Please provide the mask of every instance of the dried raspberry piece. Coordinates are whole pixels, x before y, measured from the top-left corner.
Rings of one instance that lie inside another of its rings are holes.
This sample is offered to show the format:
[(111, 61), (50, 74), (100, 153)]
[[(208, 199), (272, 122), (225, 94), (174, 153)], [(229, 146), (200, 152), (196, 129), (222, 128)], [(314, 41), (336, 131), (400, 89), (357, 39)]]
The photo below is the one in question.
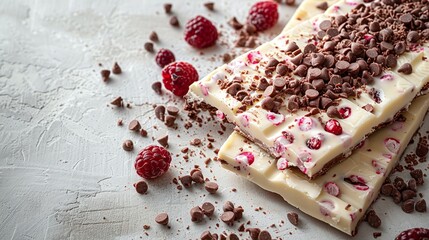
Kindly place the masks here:
[(142, 150), (138, 155), (135, 162), (135, 167), (137, 174), (144, 178), (149, 179), (153, 179), (158, 177), (164, 174), (168, 169), (170, 165), (171, 161), (171, 156), (169, 152), (164, 148), (160, 146), (153, 145), (149, 145)]
[(344, 178), (344, 181), (354, 186), (356, 189), (361, 191), (365, 191), (369, 189), (369, 187), (366, 183), (366, 182), (362, 177), (355, 175), (351, 175), (351, 176)]
[(317, 150), (320, 149), (322, 143), (321, 139), (320, 139), (317, 137), (312, 137), (309, 139), (307, 139), (306, 143), (307, 147), (313, 150)]
[(413, 239), (417, 240), (418, 239), (424, 239), (429, 238), (429, 229), (421, 228), (411, 228), (413, 229), (409, 229), (402, 232), (394, 239), (397, 240), (409, 240)]
[(163, 67), (175, 61), (175, 57), (173, 53), (170, 50), (162, 48), (162, 49), (159, 50), (155, 58), (156, 62), (159, 65), (157, 66)]
[(325, 131), (326, 131), (333, 134), (338, 135), (342, 134), (342, 128), (340, 124), (337, 120), (333, 119), (331, 119), (327, 121), (325, 125)]
[(234, 158), (237, 162), (244, 163), (247, 165), (252, 165), (255, 159), (253, 153), (249, 152), (242, 152)]
[(211, 21), (207, 19), (202, 16), (196, 16), (196, 17), (188, 21), (185, 28), (185, 39), (187, 43), (196, 48), (204, 48), (209, 47), (215, 44), (215, 43), (218, 38), (218, 33), (216, 28)]
[(177, 96), (184, 96), (188, 91), (190, 85), (194, 82), (198, 80), (199, 75), (195, 68), (190, 64), (186, 62), (174, 62), (164, 67), (162, 71), (163, 82), (166, 89), (170, 90), (170, 91)]
[(312, 119), (308, 117), (303, 117), (298, 120), (298, 126), (301, 131), (307, 131), (311, 129), (312, 129), (314, 124)]
[(342, 119), (344, 119), (348, 118), (351, 114), (351, 108), (347, 107), (342, 107), (344, 108), (340, 108), (338, 111)]
[(247, 22), (250, 24), (254, 25), (258, 31), (263, 31), (272, 27), (277, 23), (279, 17), (278, 10), (278, 5), (276, 2), (272, 1), (263, 1), (255, 3), (251, 8), (250, 8), (248, 17), (247, 18)]
[(339, 196), (340, 192), (340, 190), (338, 186), (335, 182), (327, 182), (324, 186), (325, 191), (331, 195), (336, 197)]

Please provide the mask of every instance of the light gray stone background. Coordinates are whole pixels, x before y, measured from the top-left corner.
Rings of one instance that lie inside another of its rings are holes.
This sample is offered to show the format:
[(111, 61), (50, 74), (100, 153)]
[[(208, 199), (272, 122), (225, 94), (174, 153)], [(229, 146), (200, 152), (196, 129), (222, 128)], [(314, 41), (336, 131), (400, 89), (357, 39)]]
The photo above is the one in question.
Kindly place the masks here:
[[(190, 147), (195, 152), (186, 164), (179, 150), (195, 137), (205, 140), (208, 131), (216, 138), (215, 146), (219, 148), (232, 128), (228, 128), (223, 136), (218, 135), (219, 124), (212, 123), (186, 131), (181, 120), (177, 130), (168, 129), (153, 117), (152, 103), (183, 105), (181, 101), (168, 95), (159, 98), (149, 87), (152, 82), (160, 79), (160, 69), (154, 62), (153, 56), (142, 48), (152, 30), (157, 30), (161, 40), (155, 48), (165, 47), (173, 50), (177, 60), (189, 61), (197, 67), (202, 77), (221, 63), (220, 57), (211, 58), (229, 50), (227, 46), (219, 45), (200, 54), (182, 40), (183, 28), (175, 29), (168, 24), (169, 18), (163, 12), (163, 1), (151, 0), (62, 0), (2, 0), (0, 4), (0, 239), (195, 239), (208, 228), (215, 233), (237, 231), (238, 223), (230, 228), (218, 220), (223, 202), (229, 199), (245, 208), (244, 221), (250, 220), (253, 227), (268, 228), (272, 235), (286, 239), (347, 239), (347, 236), (301, 213), (300, 227), (296, 228), (287, 221), (286, 213), (295, 210), (276, 195), (267, 192), (249, 182), (221, 169), (217, 162), (211, 162), (206, 169), (203, 162), (207, 158), (216, 156), (211, 149)], [(138, 150), (153, 143), (152, 138), (167, 132), (170, 136), (170, 151), (174, 154), (173, 165), (165, 176), (149, 183), (149, 193), (142, 196), (136, 193), (132, 184), (139, 179), (134, 170), (133, 163)], [(190, 17), (201, 14), (213, 20), (222, 33), (222, 41), (231, 42), (235, 37), (225, 22), (233, 16), (243, 20), (253, 1), (216, 1), (216, 12), (208, 12), (202, 5), (202, 0), (172, 1), (174, 11), (183, 26)], [(403, 229), (420, 226), (429, 227), (428, 215), (419, 213), (406, 214), (389, 199), (379, 199), (374, 206), (382, 220), (382, 228), (375, 230), (363, 223), (356, 239), (372, 239), (373, 231), (381, 231), (383, 239), (391, 239)], [(219, 194), (209, 196), (200, 186), (178, 192), (171, 180), (182, 173), (188, 173), (194, 163), (202, 166), (205, 177), (216, 180), (220, 186)], [(189, 209), (206, 201), (216, 202), (216, 214), (212, 220), (206, 219), (203, 223), (195, 224), (190, 221)], [(98, 63), (109, 69), (115, 60), (123, 67), (124, 74), (114, 76), (107, 85), (100, 80)], [(267, 40), (282, 28), (295, 9), (284, 5), (280, 7), (281, 19), (276, 28), (261, 38)], [(129, 131), (127, 125), (135, 117), (149, 133), (149, 138), (143, 138)], [(121, 96), (132, 105), (132, 109), (117, 109), (107, 105), (115, 96)], [(171, 230), (154, 223), (155, 215), (163, 211), (169, 212)], [(120, 146), (125, 139), (132, 139), (137, 147), (133, 152), (124, 152)], [(420, 189), (428, 200), (429, 192), (427, 183)], [(119, 128), (116, 123), (121, 117), (126, 125)], [(414, 151), (416, 145), (410, 145), (406, 152)], [(142, 228), (145, 223), (152, 227), (146, 231)], [(429, 128), (428, 118), (422, 132)], [(262, 211), (253, 211), (257, 207), (263, 207)], [(181, 116), (186, 120), (186, 113), (180, 112)], [(278, 226), (282, 219), (286, 224)], [(274, 222), (277, 228), (269, 228)]]

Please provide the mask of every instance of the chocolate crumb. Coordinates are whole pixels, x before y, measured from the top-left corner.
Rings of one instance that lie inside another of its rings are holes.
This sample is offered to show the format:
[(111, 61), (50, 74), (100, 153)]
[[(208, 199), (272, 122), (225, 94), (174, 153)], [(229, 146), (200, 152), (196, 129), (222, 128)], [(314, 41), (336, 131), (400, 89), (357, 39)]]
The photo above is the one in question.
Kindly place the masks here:
[(121, 68), (117, 62), (115, 62), (112, 68), (112, 73), (115, 74), (120, 74), (122, 73), (122, 69)]
[(229, 63), (230, 62), (232, 58), (230, 54), (229, 53), (225, 53), (224, 55), (223, 53), (222, 61), (225, 63)]
[(110, 74), (110, 70), (104, 69), (103, 71), (102, 69), (100, 73), (103, 81), (106, 82), (109, 80)]
[(145, 194), (147, 192), (148, 188), (148, 186), (146, 182), (142, 180), (134, 184), (134, 186), (136, 190), (137, 193), (141, 194)]
[(139, 131), (141, 128), (141, 126), (138, 120), (132, 120), (129, 124), (129, 130), (134, 131)]
[(145, 225), (142, 227), (146, 230), (149, 230), (150, 228), (150, 226), (149, 225)]
[(208, 10), (213, 11), (214, 11), (214, 2), (206, 2), (208, 3), (204, 3), (204, 5)]
[(122, 148), (126, 151), (132, 151), (134, 149), (133, 142), (130, 140), (125, 140), (122, 145)]
[(296, 226), (299, 224), (299, 218), (298, 214), (294, 212), (291, 212), (287, 214), (287, 217), (290, 223)]
[(243, 28), (243, 24), (240, 23), (236, 18), (237, 17), (234, 17), (228, 21), (228, 24), (233, 28), (236, 30), (238, 30), (242, 28)]
[(119, 107), (123, 107), (123, 101), (122, 97), (118, 96), (120, 97), (115, 98), (112, 102), (111, 100), (111, 104), (116, 106)]
[(197, 146), (201, 145), (201, 140), (198, 138), (196, 138), (192, 140), (191, 139), (190, 144), (193, 146)]
[(144, 44), (144, 48), (147, 52), (154, 53), (154, 48), (153, 43), (149, 42), (147, 42)]
[(140, 131), (140, 135), (143, 137), (147, 137), (148, 134), (146, 130), (142, 129)]
[(164, 135), (164, 136), (159, 137), (157, 140), (158, 143), (164, 147), (168, 147), (168, 135)]
[(178, 18), (176, 16), (172, 16), (170, 19), (169, 23), (171, 23), (169, 24), (175, 27), (178, 27), (180, 25), (179, 22)]
[(159, 224), (163, 225), (167, 225), (169, 220), (168, 214), (166, 213), (161, 213), (157, 215), (155, 219), (155, 221)]
[(295, 4), (295, 0), (286, 0), (286, 5), (290, 6), (294, 6)]
[(374, 232), (373, 235), (374, 238), (377, 238), (381, 236), (383, 234), (380, 232)]
[(151, 87), (152, 87), (152, 88), (157, 94), (161, 95), (162, 93), (162, 83), (158, 81), (157, 81), (153, 83)]

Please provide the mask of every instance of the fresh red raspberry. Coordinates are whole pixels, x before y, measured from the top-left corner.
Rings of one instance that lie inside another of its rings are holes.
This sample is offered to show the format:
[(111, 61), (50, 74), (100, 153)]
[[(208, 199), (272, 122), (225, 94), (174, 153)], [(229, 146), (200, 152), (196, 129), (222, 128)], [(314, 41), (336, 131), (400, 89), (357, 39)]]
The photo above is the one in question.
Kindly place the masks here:
[(160, 49), (156, 55), (155, 59), (157, 64), (161, 67), (163, 68), (165, 66), (173, 62), (175, 62), (175, 57), (173, 53), (170, 50), (162, 48), (163, 49)]
[(247, 22), (254, 25), (258, 31), (263, 31), (268, 29), (274, 26), (277, 22), (279, 17), (278, 10), (278, 6), (276, 2), (272, 1), (263, 1), (255, 3), (251, 8), (250, 8), (248, 17), (247, 18)]
[(137, 174), (144, 178), (149, 179), (153, 179), (158, 177), (164, 174), (168, 169), (170, 165), (171, 160), (171, 156), (169, 152), (164, 148), (160, 146), (153, 145), (149, 145), (142, 150), (138, 155), (135, 162), (135, 167)]
[(321, 149), (320, 148), (322, 143), (321, 139), (320, 139), (316, 137), (312, 137), (306, 141), (306, 143), (307, 147), (313, 150)]
[(215, 44), (215, 43), (218, 38), (218, 32), (216, 28), (211, 21), (207, 19), (202, 16), (196, 16), (196, 17), (188, 21), (185, 28), (185, 40), (192, 46), (196, 48), (204, 48), (209, 47)]
[(325, 125), (325, 131), (326, 131), (333, 134), (338, 135), (342, 134), (342, 128), (340, 124), (337, 120), (333, 119), (331, 119), (327, 121)]
[(190, 86), (193, 82), (197, 81), (199, 77), (198, 73), (194, 67), (190, 64), (186, 62), (175, 62), (166, 66), (162, 71), (163, 82), (166, 89), (170, 90), (174, 94), (177, 96), (184, 96), (188, 91)]
[(397, 240), (412, 240), (412, 239), (416, 240), (425, 239), (429, 238), (429, 229), (421, 228), (411, 228), (413, 229), (409, 229), (402, 232), (394, 239)]

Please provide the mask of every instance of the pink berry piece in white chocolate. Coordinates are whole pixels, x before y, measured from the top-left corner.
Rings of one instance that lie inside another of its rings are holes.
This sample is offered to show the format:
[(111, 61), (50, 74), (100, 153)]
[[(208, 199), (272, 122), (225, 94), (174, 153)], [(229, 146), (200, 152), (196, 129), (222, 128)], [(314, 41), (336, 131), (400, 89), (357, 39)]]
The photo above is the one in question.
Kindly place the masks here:
[(311, 137), (311, 138), (306, 140), (306, 144), (309, 149), (316, 150), (320, 149), (320, 148), (322, 145), (322, 140), (324, 139), (323, 135), (320, 134), (315, 137)]
[(353, 113), (352, 112), (351, 108), (347, 107), (343, 107), (338, 110), (338, 111), (342, 119), (347, 119), (345, 118), (351, 117), (349, 116)]
[(298, 126), (301, 131), (307, 131), (313, 128), (314, 124), (313, 120), (312, 119), (312, 118), (307, 117), (303, 117), (298, 120)]
[(335, 135), (341, 135), (343, 131), (341, 124), (336, 120), (335, 119), (331, 119), (327, 121), (325, 125), (325, 126), (324, 130)]
[(224, 120), (225, 118), (225, 114), (219, 110), (217, 110), (216, 113), (217, 118), (220, 120)]
[(242, 152), (234, 158), (237, 162), (242, 163), (246, 165), (252, 165), (255, 159), (253, 153), (249, 152)]
[(258, 51), (253, 51), (249, 53), (248, 52), (247, 58), (249, 62), (249, 63), (254, 64), (255, 64), (259, 63), (262, 59), (263, 58), (260, 52)]
[(391, 74), (383, 74), (385, 75), (381, 76), (380, 80), (385, 81), (392, 81), (394, 78), (395, 77)]
[(340, 195), (340, 190), (338, 186), (335, 182), (327, 182), (324, 186), (324, 190), (329, 194), (336, 197)]
[(390, 152), (395, 154), (398, 153), (400, 146), (400, 141), (394, 138), (388, 138), (384, 140), (384, 144), (385, 146)]
[(277, 154), (278, 153), (280, 156), (286, 150), (288, 145), (292, 144), (294, 141), (294, 136), (290, 133), (286, 131), (283, 131), (281, 136), (277, 137), (274, 142), (274, 148)]
[(369, 187), (366, 183), (366, 182), (363, 177), (362, 177), (355, 175), (351, 175), (348, 177), (344, 178), (344, 181), (354, 186), (357, 190), (364, 191), (368, 190), (369, 188)]
[(244, 114), (242, 114), (241, 116), (240, 114), (239, 120), (242, 126), (244, 127), (248, 127), (250, 124), (250, 119), (248, 115)]
[(391, 125), (391, 129), (394, 131), (397, 131), (402, 129), (404, 126), (404, 122), (396, 121)]
[(325, 216), (330, 216), (332, 211), (335, 209), (335, 206), (333, 202), (329, 200), (323, 200), (319, 202), (320, 208), (320, 212)]
[(284, 122), (285, 120), (285, 119), (284, 115), (280, 113), (278, 114), (272, 112), (268, 112), (266, 116), (268, 120), (272, 123), (273, 123), (273, 125), (277, 126)]
[(380, 165), (376, 160), (372, 160), (372, 166), (374, 167), (376, 174), (383, 174), (384, 176), (385, 170), (381, 165), (380, 167)]
[(276, 163), (278, 170), (284, 170), (288, 168), (289, 167), (289, 163), (286, 158), (279, 158), (277, 161), (277, 165)]
[(312, 154), (309, 152), (305, 150), (301, 152), (300, 152), (298, 156), (300, 161), (303, 162), (311, 162), (312, 160)]

